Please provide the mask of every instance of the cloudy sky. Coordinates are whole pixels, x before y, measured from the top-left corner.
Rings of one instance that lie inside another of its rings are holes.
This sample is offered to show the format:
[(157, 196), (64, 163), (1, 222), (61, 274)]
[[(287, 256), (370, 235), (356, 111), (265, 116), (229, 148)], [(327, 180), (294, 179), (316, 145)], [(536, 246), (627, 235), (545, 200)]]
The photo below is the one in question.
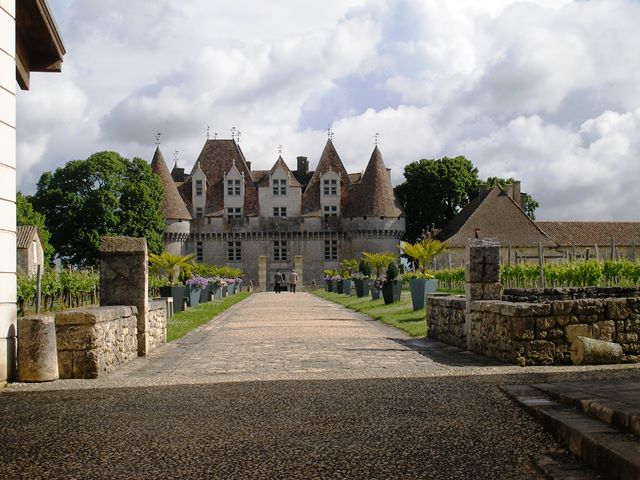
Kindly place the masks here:
[(381, 149), (395, 183), (402, 181), (403, 165), (421, 158), (464, 155), (479, 168), (481, 176), (520, 177), (523, 187), (539, 201), (538, 219), (640, 220), (636, 205), (640, 175), (640, 6), (639, 0), (278, 0), (260, 3), (253, 0), (48, 0), (67, 48), (62, 74), (33, 74), (31, 90), (18, 95), (19, 189), (30, 194), (42, 172), (105, 149), (151, 160), (157, 131), (162, 133), (162, 150), (170, 163), (177, 149), (179, 165), (190, 169), (206, 138), (207, 125), (222, 138), (230, 138), (232, 126), (241, 130), (241, 147), (256, 169), (271, 167), (280, 144), (284, 158), (293, 168), (296, 155), (307, 155), (314, 167), (326, 140), (329, 124), (334, 132), (334, 143), (349, 171), (362, 171), (370, 155), (378, 131)]

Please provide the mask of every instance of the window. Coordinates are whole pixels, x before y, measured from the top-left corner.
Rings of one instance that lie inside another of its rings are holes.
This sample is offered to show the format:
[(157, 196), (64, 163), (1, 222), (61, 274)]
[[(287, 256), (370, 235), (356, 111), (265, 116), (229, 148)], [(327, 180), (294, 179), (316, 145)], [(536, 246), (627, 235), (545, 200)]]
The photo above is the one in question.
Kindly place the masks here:
[(202, 180), (196, 180), (195, 188), (196, 192), (196, 196), (202, 196), (203, 192), (203, 184)]
[(285, 179), (274, 179), (272, 180), (273, 186), (273, 195), (286, 195), (287, 191), (287, 180)]
[(337, 195), (337, 180), (335, 179), (326, 179), (324, 180), (323, 181), (323, 194), (326, 195)]
[(241, 207), (230, 207), (226, 209), (227, 217), (228, 218), (241, 218), (242, 216), (242, 211)]
[(207, 224), (212, 224), (212, 217), (207, 217)]
[(228, 244), (228, 260), (231, 261), (240, 261), (241, 259), (241, 242), (239, 241), (229, 241)]
[(273, 260), (276, 261), (287, 261), (288, 254), (287, 247), (287, 241), (279, 240), (274, 241)]
[(203, 208), (201, 207), (197, 207), (196, 210), (196, 218), (201, 218), (203, 215)]
[(337, 240), (324, 240), (324, 260), (337, 260), (338, 256), (337, 251)]
[(227, 195), (230, 196), (240, 196), (241, 194), (241, 181), (238, 179), (229, 179), (231, 180), (227, 180)]
[(203, 243), (201, 242), (197, 242), (196, 247), (196, 261), (201, 262), (203, 261)]
[(281, 218), (287, 217), (287, 211), (286, 207), (273, 207), (273, 216), (276, 217), (283, 217)]
[(324, 218), (331, 217), (336, 217), (337, 215), (337, 206), (333, 205), (334, 206), (325, 205), (323, 208)]

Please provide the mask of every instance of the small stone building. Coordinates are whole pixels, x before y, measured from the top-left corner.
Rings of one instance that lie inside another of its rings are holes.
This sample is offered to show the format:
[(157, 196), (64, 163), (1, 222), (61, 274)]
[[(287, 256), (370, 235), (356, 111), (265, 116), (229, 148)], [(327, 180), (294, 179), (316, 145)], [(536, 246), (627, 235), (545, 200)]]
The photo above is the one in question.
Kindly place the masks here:
[(175, 254), (195, 254), (197, 260), (212, 264), (228, 265), (241, 269), (245, 274), (245, 281), (251, 280), (262, 289), (270, 288), (276, 270), (287, 271), (295, 269), (304, 283), (320, 282), (325, 269), (339, 268), (339, 262), (346, 258), (360, 258), (362, 252), (398, 251), (399, 243), (405, 232), (405, 215), (393, 191), (389, 171), (385, 165), (379, 148), (375, 146), (364, 173), (348, 173), (331, 139), (327, 140), (315, 170), (310, 170), (307, 157), (299, 156), (293, 171), (280, 155), (269, 170), (252, 170), (236, 139), (208, 139), (188, 176), (177, 164), (170, 173), (159, 148), (155, 152), (151, 165), (154, 172), (161, 178), (164, 188), (163, 210), (167, 225), (165, 240), (167, 250)]
[(36, 226), (17, 226), (16, 233), (17, 259), (17, 273), (22, 275), (33, 276), (37, 274), (37, 265), (44, 266), (44, 253), (41, 241), (38, 234)]

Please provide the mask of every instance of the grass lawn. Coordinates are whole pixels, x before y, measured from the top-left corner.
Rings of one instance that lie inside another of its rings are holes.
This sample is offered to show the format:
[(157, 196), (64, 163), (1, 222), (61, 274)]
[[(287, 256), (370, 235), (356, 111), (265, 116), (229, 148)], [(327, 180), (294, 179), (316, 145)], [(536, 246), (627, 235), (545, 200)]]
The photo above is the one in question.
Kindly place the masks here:
[(209, 321), (222, 312), (232, 306), (248, 297), (252, 293), (246, 292), (241, 292), (225, 298), (221, 300), (211, 301), (175, 314), (168, 322), (167, 329), (167, 342), (178, 339), (197, 327)]
[(372, 318), (383, 322), (404, 331), (413, 337), (424, 336), (427, 334), (426, 313), (424, 309), (414, 311), (412, 305), (410, 292), (403, 290), (400, 302), (388, 305), (384, 305), (382, 298), (379, 300), (372, 300), (371, 296), (359, 298), (354, 295), (348, 296), (343, 294), (331, 293), (318, 289), (310, 292), (320, 297), (342, 305), (350, 309), (364, 313)]

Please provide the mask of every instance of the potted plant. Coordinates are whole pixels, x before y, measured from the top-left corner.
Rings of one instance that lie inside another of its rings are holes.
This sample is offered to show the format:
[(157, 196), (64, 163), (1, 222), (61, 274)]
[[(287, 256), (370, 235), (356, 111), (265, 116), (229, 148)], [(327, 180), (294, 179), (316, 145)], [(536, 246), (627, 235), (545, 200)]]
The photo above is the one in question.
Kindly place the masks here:
[(194, 276), (186, 281), (187, 291), (187, 301), (189, 307), (193, 307), (197, 306), (200, 302), (200, 297), (202, 289), (208, 286), (208, 279), (204, 278), (200, 276)]
[(343, 283), (343, 293), (347, 295), (351, 295), (352, 283), (351, 276), (353, 271), (358, 268), (358, 262), (354, 259), (346, 259), (341, 262)]
[(182, 311), (186, 287), (179, 283), (179, 277), (184, 270), (192, 265), (193, 254), (184, 256), (171, 254), (165, 251), (161, 254), (149, 254), (149, 260), (151, 272), (167, 280), (167, 285), (160, 287), (159, 291), (162, 297), (173, 297), (173, 306), (174, 312)]
[(395, 262), (390, 262), (387, 268), (386, 276), (382, 283), (381, 289), (385, 305), (400, 301), (402, 284), (398, 279), (398, 269)]
[(210, 278), (204, 278), (207, 282), (206, 286), (205, 286), (201, 289), (201, 293), (199, 302), (204, 303), (209, 302), (212, 298), (212, 279)]
[(426, 238), (414, 243), (403, 243), (400, 248), (403, 254), (409, 257), (418, 264), (418, 271), (406, 274), (405, 276), (409, 281), (412, 299), (413, 309), (416, 310), (424, 308), (426, 295), (436, 291), (438, 282), (428, 270), (428, 268), (434, 257), (441, 253), (447, 248), (447, 244), (430, 238)]
[(363, 258), (368, 265), (376, 272), (376, 279), (374, 282), (374, 288), (371, 289), (371, 295), (373, 300), (378, 300), (380, 297), (380, 290), (384, 283), (383, 269), (385, 269), (390, 263), (395, 262), (396, 256), (390, 252), (373, 253), (369, 252), (363, 252)]
[(332, 280), (333, 274), (333, 270), (324, 270), (324, 275), (325, 275), (324, 279), (325, 283), (325, 290), (328, 292), (333, 292), (333, 285)]
[(231, 278), (229, 278), (225, 281), (227, 282), (227, 287), (228, 295), (232, 295), (236, 293), (236, 288), (235, 279)]
[(354, 283), (357, 297), (361, 298), (369, 295), (370, 283), (371, 271), (371, 267), (362, 259), (359, 264), (359, 272), (353, 273), (351, 277)]

